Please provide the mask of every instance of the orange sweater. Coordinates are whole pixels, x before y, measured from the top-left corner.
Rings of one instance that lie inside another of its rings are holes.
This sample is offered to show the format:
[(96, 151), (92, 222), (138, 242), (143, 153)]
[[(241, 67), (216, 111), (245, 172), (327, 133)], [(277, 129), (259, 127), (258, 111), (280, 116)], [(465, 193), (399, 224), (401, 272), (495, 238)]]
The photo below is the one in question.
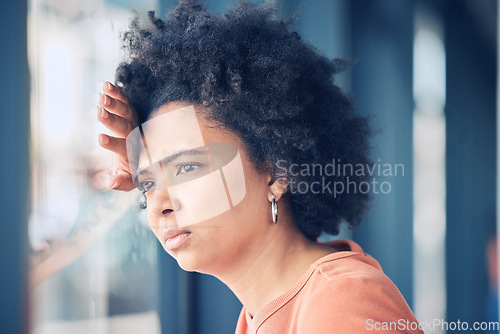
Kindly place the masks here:
[(325, 244), (339, 251), (317, 260), (294, 286), (262, 309), (252, 318), (243, 306), (237, 323), (236, 334), (256, 333), (261, 334), (355, 334), (370, 333), (374, 334), (403, 333), (423, 333), (418, 327), (418, 323), (409, 307), (397, 288), (383, 272), (377, 261), (363, 252), (360, 246), (349, 240), (338, 240)]

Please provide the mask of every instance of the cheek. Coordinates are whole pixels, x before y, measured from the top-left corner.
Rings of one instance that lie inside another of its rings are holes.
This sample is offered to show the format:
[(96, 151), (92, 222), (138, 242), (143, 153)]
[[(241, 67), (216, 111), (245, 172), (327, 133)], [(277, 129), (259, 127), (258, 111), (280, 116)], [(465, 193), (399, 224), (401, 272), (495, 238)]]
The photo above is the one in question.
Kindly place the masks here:
[(168, 191), (173, 203), (178, 201), (180, 210), (175, 210), (175, 215), (179, 228), (185, 227), (223, 215), (230, 211), (242, 201), (246, 194), (246, 181), (239, 152), (234, 159), (227, 164), (206, 175), (184, 183), (168, 187)]
[(148, 223), (151, 229), (157, 238), (159, 239), (159, 232), (160, 234), (159, 224), (157, 220), (152, 214), (151, 210), (148, 205), (148, 207), (146, 208)]
[(189, 226), (218, 216), (230, 210), (231, 208), (225, 187), (220, 172), (216, 171), (195, 180), (175, 186), (169, 187), (168, 190), (172, 200), (180, 203), (180, 210), (175, 211), (175, 217), (180, 228)]
[(253, 178), (247, 177), (247, 188), (246, 195), (240, 203), (234, 207), (227, 213), (225, 221), (231, 224), (231, 228), (238, 238), (248, 239), (252, 239), (265, 231), (265, 227), (268, 223), (271, 216), (270, 211), (270, 204), (267, 198), (267, 189), (266, 181), (259, 177)]

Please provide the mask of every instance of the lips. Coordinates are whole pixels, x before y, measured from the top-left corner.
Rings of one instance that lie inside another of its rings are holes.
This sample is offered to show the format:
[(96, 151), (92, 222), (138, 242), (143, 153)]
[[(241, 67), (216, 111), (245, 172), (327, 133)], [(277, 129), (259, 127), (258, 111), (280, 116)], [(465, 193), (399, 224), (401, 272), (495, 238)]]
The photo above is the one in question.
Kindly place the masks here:
[(167, 251), (171, 251), (179, 248), (183, 246), (188, 239), (189, 241), (191, 234), (191, 232), (186, 230), (174, 229), (163, 230), (163, 236), (165, 240), (164, 246)]

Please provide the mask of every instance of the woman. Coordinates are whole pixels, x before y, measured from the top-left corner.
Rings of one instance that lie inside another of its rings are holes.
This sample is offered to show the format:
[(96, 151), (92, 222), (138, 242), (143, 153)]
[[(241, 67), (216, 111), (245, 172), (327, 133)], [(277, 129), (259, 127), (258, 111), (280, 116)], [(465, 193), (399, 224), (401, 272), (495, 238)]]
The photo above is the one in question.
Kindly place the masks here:
[[(99, 135), (100, 146), (114, 152), (118, 162), (115, 175), (110, 179), (109, 188), (127, 191), (137, 187), (144, 193), (150, 226), (164, 248), (184, 270), (200, 272), (216, 276), (230, 288), (244, 305), (237, 323), (236, 333), (310, 333), (419, 332), (412, 312), (395, 286), (383, 273), (378, 263), (353, 242), (345, 240), (321, 244), (316, 241), (321, 233), (337, 234), (342, 220), (354, 226), (360, 222), (369, 196), (361, 191), (333, 191), (328, 187), (319, 188), (318, 184), (342, 184), (368, 182), (368, 176), (324, 173), (317, 169), (337, 161), (351, 165), (368, 163), (368, 125), (366, 119), (354, 114), (351, 99), (332, 82), (332, 76), (342, 70), (347, 62), (329, 60), (320, 55), (294, 32), (289, 32), (286, 24), (274, 18), (275, 9), (243, 3), (222, 16), (212, 15), (197, 1), (182, 1), (164, 21), (151, 14), (145, 26), (134, 20), (124, 38), (129, 59), (118, 66), (115, 85), (106, 82), (97, 117), (115, 136)], [(309, 171), (296, 168), (311, 165)]]

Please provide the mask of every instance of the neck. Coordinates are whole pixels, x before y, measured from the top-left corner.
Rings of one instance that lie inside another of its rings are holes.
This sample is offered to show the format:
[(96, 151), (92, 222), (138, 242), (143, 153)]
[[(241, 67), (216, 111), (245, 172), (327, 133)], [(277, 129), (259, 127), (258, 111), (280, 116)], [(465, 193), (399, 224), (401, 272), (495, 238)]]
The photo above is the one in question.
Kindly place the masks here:
[(227, 273), (220, 273), (216, 276), (232, 290), (246, 308), (249, 313), (253, 316), (266, 305), (284, 293), (295, 284), (314, 262), (324, 256), (333, 252), (333, 250), (310, 241), (298, 230), (291, 217), (283, 215), (280, 219), (278, 224), (270, 226), (262, 236), (262, 239), (249, 246), (247, 251), (240, 258), (237, 264)]

